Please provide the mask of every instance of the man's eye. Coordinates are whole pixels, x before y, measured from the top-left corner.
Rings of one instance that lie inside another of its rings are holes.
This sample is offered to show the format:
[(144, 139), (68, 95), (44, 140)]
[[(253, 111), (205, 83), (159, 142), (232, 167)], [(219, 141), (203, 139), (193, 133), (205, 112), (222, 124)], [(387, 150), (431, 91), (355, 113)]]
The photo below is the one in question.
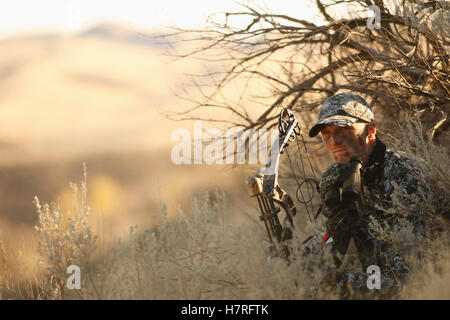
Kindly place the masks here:
[(324, 141), (328, 141), (329, 137), (330, 139), (330, 134), (326, 133), (324, 133), (323, 132), (322, 137)]

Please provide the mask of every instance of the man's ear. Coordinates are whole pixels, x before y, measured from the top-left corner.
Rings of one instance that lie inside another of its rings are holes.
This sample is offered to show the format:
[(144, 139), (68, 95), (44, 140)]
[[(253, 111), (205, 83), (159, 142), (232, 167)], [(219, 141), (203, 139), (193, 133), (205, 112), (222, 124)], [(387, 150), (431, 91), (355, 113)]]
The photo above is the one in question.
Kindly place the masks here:
[(375, 139), (376, 135), (376, 127), (375, 122), (370, 122), (372, 123), (369, 123), (367, 128), (368, 130), (368, 135), (370, 139)]

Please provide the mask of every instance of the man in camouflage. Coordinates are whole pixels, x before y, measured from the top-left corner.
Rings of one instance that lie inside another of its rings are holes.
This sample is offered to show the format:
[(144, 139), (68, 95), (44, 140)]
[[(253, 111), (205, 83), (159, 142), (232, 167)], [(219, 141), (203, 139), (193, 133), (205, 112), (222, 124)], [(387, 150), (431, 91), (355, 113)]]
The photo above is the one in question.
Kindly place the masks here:
[[(320, 132), (326, 147), (335, 161), (324, 173), (319, 186), (322, 200), (333, 190), (342, 190), (343, 178), (349, 175), (350, 160), (358, 160), (361, 164), (356, 174), (360, 174), (360, 185), (356, 186), (359, 196), (355, 201), (340, 201), (324, 208), (327, 232), (324, 240), (332, 255), (332, 261), (326, 282), (340, 289), (362, 292), (367, 292), (367, 268), (372, 265), (379, 266), (381, 273), (381, 297), (385, 298), (398, 290), (410, 272), (410, 268), (404, 261), (400, 252), (387, 241), (381, 239), (370, 223), (375, 221), (395, 227), (400, 224), (399, 217), (386, 213), (392, 205), (392, 197), (396, 189), (403, 189), (409, 195), (419, 192), (420, 173), (411, 161), (388, 148), (377, 136), (373, 114), (364, 98), (352, 93), (339, 93), (327, 99), (321, 107), (318, 122), (310, 129), (309, 136), (314, 137)], [(352, 238), (355, 243), (362, 269), (362, 273), (339, 270)], [(424, 233), (425, 226), (420, 212), (416, 211), (405, 218), (414, 226), (414, 232), (420, 236)]]

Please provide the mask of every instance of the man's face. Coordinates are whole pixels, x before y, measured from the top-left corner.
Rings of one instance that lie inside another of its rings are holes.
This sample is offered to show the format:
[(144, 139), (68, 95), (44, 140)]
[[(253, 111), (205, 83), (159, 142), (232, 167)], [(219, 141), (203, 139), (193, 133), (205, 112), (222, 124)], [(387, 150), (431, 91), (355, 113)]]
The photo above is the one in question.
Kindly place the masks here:
[(368, 133), (365, 129), (366, 128), (365, 123), (357, 123), (348, 127), (343, 127), (332, 125), (325, 125), (321, 130), (323, 141), (334, 160), (343, 164), (347, 164), (352, 156), (358, 156), (362, 158), (367, 157), (370, 153)]

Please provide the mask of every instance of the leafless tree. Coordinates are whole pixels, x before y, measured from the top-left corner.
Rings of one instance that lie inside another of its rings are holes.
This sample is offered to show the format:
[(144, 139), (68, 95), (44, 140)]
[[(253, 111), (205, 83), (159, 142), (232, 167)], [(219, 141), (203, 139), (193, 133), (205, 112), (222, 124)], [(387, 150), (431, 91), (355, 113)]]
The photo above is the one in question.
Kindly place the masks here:
[[(288, 108), (294, 111), (304, 123), (309, 124), (317, 117), (317, 110), (313, 112), (328, 97), (341, 91), (352, 91), (363, 96), (376, 111), (376, 115), (384, 115), (383, 121), (388, 121), (387, 115), (398, 122), (411, 112), (419, 112), (429, 123), (428, 135), (432, 140), (447, 131), (450, 88), (450, 12), (450, 1), (387, 0), (312, 0), (323, 18), (320, 23), (271, 12), (251, 2), (244, 3), (242, 12), (226, 12), (209, 21), (209, 28), (193, 30), (179, 30), (167, 36), (195, 43), (197, 47), (176, 57), (194, 57), (221, 65), (213, 70), (193, 78), (194, 87), (202, 94), (191, 98), (184, 96), (191, 104), (189, 109), (171, 116), (180, 119), (201, 119), (226, 123), (231, 127), (250, 128), (256, 129), (273, 126), (281, 108)], [(231, 117), (203, 119), (202, 111), (206, 108), (220, 108), (230, 111)], [(239, 99), (230, 99), (227, 91), (237, 80), (239, 84)], [(250, 103), (260, 106), (260, 113), (256, 118), (250, 114), (247, 107)], [(380, 25), (373, 24), (376, 19), (370, 19), (370, 8), (379, 9)], [(256, 85), (261, 87), (260, 95), (249, 89)], [(246, 25), (233, 23), (236, 19), (247, 21)]]

